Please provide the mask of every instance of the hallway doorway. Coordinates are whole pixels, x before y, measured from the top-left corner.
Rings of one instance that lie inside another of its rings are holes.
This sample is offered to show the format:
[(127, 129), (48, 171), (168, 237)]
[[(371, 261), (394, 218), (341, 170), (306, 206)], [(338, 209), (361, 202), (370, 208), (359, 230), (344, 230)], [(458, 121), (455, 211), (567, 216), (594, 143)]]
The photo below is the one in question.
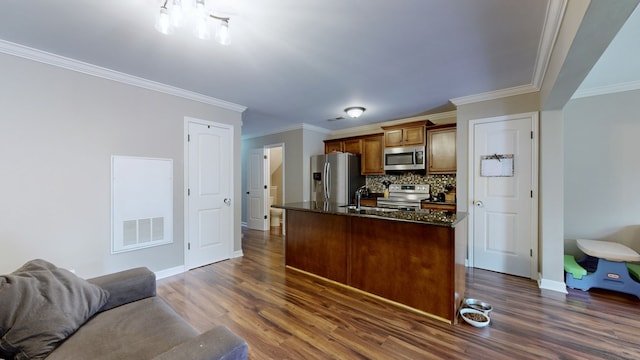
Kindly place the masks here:
[(265, 200), (267, 201), (267, 214), (270, 227), (271, 234), (282, 234), (284, 227), (284, 211), (280, 209), (271, 208), (271, 205), (280, 205), (284, 204), (285, 183), (284, 178), (284, 143), (269, 145), (264, 147), (267, 158), (265, 165), (265, 172), (268, 183), (268, 193)]

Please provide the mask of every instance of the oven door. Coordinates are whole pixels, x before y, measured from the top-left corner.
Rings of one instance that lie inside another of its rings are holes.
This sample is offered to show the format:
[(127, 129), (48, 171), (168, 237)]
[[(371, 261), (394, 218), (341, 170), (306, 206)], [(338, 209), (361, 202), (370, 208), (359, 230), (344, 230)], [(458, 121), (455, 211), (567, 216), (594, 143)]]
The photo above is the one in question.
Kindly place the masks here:
[(398, 208), (405, 209), (403, 208), (420, 209), (420, 201), (417, 202), (415, 201), (404, 199), (404, 200), (389, 198), (377, 198), (377, 206), (380, 207), (394, 208)]
[(396, 147), (392, 148), (386, 148), (384, 151), (384, 170), (425, 170), (425, 160), (424, 156), (425, 152), (425, 147)]

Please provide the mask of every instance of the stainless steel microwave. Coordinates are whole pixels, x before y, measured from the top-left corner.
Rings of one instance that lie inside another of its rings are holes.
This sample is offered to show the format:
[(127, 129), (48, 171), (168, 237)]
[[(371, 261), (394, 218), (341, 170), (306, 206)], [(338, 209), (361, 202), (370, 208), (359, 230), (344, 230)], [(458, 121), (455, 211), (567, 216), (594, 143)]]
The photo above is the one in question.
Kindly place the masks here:
[(420, 147), (397, 147), (385, 148), (384, 153), (384, 171), (409, 170), (422, 170), (426, 169), (425, 162), (425, 146)]

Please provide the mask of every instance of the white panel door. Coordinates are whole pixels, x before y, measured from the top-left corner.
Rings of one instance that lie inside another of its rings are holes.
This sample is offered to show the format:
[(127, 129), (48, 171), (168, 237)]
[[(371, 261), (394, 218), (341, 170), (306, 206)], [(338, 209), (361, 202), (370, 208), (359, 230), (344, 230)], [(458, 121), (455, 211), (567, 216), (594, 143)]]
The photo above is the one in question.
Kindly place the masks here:
[(222, 260), (230, 258), (233, 250), (233, 207), (231, 201), (233, 172), (232, 165), (233, 152), (231, 139), (233, 131), (229, 128), (195, 122), (188, 122), (188, 159), (187, 180), (188, 194), (187, 199), (188, 205), (188, 217), (186, 263), (188, 270)]
[[(534, 217), (536, 212), (533, 197), (533, 191), (535, 186), (533, 162), (534, 156), (532, 134), (535, 114), (526, 114), (522, 116), (504, 119), (497, 121), (472, 123), (470, 130), (473, 142), (473, 151), (472, 155), (473, 173), (472, 195), (473, 203), (473, 265), (476, 267), (534, 279), (535, 273), (534, 252), (537, 248), (536, 232), (533, 227)], [(513, 175), (508, 172), (509, 164), (513, 164)], [(501, 157), (513, 155), (512, 161)], [(488, 158), (495, 155), (494, 159)]]
[(246, 171), (247, 175), (247, 227), (250, 229), (264, 231), (269, 229), (267, 216), (267, 183), (264, 170), (266, 161), (264, 148), (258, 148), (250, 150), (249, 158)]

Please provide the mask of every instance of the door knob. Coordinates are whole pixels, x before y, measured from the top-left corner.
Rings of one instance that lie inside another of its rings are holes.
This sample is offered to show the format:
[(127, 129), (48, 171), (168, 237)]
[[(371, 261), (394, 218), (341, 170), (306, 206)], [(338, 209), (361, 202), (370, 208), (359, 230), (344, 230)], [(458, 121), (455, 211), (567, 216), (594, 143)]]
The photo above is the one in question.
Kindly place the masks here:
[(225, 197), (224, 202), (227, 206), (230, 206), (231, 204), (231, 199), (227, 198), (226, 199)]
[(480, 208), (484, 208), (484, 205), (482, 201), (476, 201), (475, 204), (476, 207)]

